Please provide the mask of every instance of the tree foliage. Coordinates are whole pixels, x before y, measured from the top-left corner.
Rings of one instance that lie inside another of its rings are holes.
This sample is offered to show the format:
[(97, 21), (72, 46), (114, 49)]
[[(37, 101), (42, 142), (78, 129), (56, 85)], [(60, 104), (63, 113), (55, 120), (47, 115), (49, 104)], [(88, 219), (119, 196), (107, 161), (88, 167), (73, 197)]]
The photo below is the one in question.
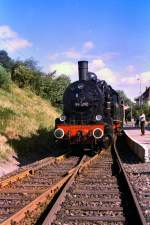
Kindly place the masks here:
[(53, 105), (61, 107), (62, 100), (63, 94), (66, 88), (70, 83), (70, 80), (68, 76), (64, 75), (62, 75), (58, 77), (55, 77), (46, 75), (41, 77), (41, 81), (40, 92), (42, 96), (50, 100)]
[(24, 65), (28, 68), (35, 71), (39, 71), (40, 69), (39, 65), (38, 67), (38, 62), (31, 57), (32, 58), (29, 58), (24, 61), (23, 62)]
[(0, 50), (0, 64), (5, 68), (8, 70), (11, 70), (12, 66), (13, 66), (14, 62), (8, 55), (8, 53), (4, 50)]
[(128, 105), (129, 106), (133, 105), (133, 102), (128, 98), (124, 92), (125, 91), (119, 90), (117, 90), (117, 92), (122, 99), (124, 103), (124, 105)]
[(52, 93), (53, 99), (51, 101), (53, 105), (62, 104), (62, 100), (63, 94), (65, 90), (70, 83), (70, 81), (69, 77), (65, 75), (62, 75), (58, 77), (53, 80), (53, 95)]
[(38, 76), (35, 72), (24, 65), (18, 64), (18, 63), (13, 66), (11, 76), (13, 81), (21, 88), (27, 87), (31, 87), (35, 86), (36, 82), (37, 82)]
[(143, 111), (145, 113), (147, 121), (148, 120), (150, 120), (150, 106), (147, 106), (149, 105), (145, 103), (141, 105), (141, 106), (136, 104), (134, 105), (133, 110), (133, 115), (135, 118), (139, 117), (142, 113)]
[(7, 71), (1, 64), (0, 67), (0, 88), (2, 88), (8, 90), (9, 90), (11, 83), (11, 77), (9, 72), (7, 72)]
[(0, 52), (0, 88), (7, 88), (10, 84), (11, 80), (17, 84), (20, 88), (24, 88), (27, 87), (29, 88), (37, 94), (47, 99), (54, 105), (61, 108), (61, 104), (58, 104), (58, 102), (61, 103), (62, 101), (63, 94), (66, 88), (69, 84), (70, 83), (70, 79), (66, 75), (56, 76), (56, 71), (52, 71), (47, 74), (41, 71), (41, 69), (39, 66), (37, 61), (32, 58), (29, 58), (25, 60), (20, 60), (20, 59), (15, 61), (9, 57), (6, 51), (2, 50)]
[(125, 105), (128, 105), (129, 107), (129, 109), (127, 109), (125, 115), (127, 120), (131, 120), (131, 109), (132, 111), (132, 115), (134, 119), (135, 119), (141, 115), (143, 111), (145, 113), (147, 121), (148, 120), (150, 120), (150, 106), (147, 106), (149, 105), (145, 103), (141, 105), (138, 105), (132, 102), (126, 95), (122, 90), (118, 90), (117, 92), (118, 92), (120, 96), (123, 100)]

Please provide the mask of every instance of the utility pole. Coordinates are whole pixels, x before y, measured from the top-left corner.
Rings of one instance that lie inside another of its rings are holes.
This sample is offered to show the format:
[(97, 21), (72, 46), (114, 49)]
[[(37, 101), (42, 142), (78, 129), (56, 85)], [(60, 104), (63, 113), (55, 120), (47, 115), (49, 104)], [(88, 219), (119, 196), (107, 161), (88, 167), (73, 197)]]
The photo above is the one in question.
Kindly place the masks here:
[(131, 122), (132, 120), (132, 115), (133, 117), (132, 113), (133, 115), (132, 110), (132, 103), (131, 105), (131, 113), (130, 111), (131, 115)]
[(142, 108), (142, 97), (141, 84), (141, 79), (140, 78), (136, 79), (139, 81), (140, 85), (140, 91), (139, 104), (140, 108)]
[(123, 105), (123, 125), (125, 125), (125, 109)]

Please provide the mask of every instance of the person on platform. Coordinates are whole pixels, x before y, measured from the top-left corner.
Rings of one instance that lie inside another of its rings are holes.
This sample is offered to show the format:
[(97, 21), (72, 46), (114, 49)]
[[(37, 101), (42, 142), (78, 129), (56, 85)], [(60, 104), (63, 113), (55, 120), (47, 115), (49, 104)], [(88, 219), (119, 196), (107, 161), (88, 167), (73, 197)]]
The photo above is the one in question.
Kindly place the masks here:
[(141, 131), (141, 135), (144, 135), (145, 133), (145, 122), (146, 118), (144, 113), (142, 111), (142, 113), (140, 117), (140, 125)]

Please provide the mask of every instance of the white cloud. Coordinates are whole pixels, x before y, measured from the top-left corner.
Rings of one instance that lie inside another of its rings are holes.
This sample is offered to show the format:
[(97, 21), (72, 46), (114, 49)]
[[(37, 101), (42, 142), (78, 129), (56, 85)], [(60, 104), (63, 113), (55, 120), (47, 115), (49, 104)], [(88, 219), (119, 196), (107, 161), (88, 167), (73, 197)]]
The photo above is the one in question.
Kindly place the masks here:
[(81, 56), (80, 52), (77, 51), (73, 48), (69, 49), (67, 51), (58, 53), (53, 53), (48, 55), (48, 59), (51, 60), (55, 60), (59, 58), (63, 58), (76, 59), (81, 57)]
[(18, 37), (20, 36), (9, 27), (10, 26), (5, 25), (4, 26), (0, 26), (0, 49), (4, 49), (11, 52), (15, 52), (16, 50), (32, 46), (32, 45), (28, 40)]
[[(134, 100), (135, 97), (139, 95), (139, 88), (140, 86), (138, 78), (142, 79), (141, 80), (142, 87), (142, 91), (144, 91), (146, 85), (147, 87), (149, 83), (150, 85), (150, 71), (143, 72), (139, 74), (132, 74), (128, 75), (125, 70), (121, 75), (117, 72), (113, 70), (105, 63), (104, 62), (101, 57), (96, 57), (98, 58), (94, 58), (90, 63), (89, 61), (89, 71), (93, 72), (97, 75), (100, 80), (104, 80), (115, 89), (117, 89), (124, 90), (127, 95)], [(49, 67), (50, 71), (56, 70), (58, 75), (63, 73), (69, 75), (70, 78), (72, 82), (78, 80), (78, 67), (77, 63), (74, 63), (69, 60), (67, 61), (63, 61), (60, 63), (53, 64)]]
[(96, 74), (98, 75), (99, 79), (104, 80), (109, 84), (112, 85), (112, 84), (116, 84), (118, 82), (117, 78), (117, 74), (114, 73), (110, 68), (106, 67), (104, 69), (103, 67), (100, 71), (99, 69)]
[(94, 43), (92, 41), (88, 41), (84, 43), (83, 46), (83, 50), (88, 51), (94, 48)]
[(138, 79), (137, 81), (138, 75), (133, 75), (135, 76), (125, 77), (121, 79), (121, 83), (124, 83), (126, 85), (133, 85), (138, 83)]
[(64, 54), (66, 57), (75, 59), (80, 57), (81, 56), (79, 52), (72, 48), (68, 50), (69, 51), (64, 52)]
[(74, 81), (78, 79), (78, 71), (77, 71), (78, 69), (76, 64), (68, 61), (69, 62), (65, 61), (67, 62), (55, 63), (57, 64), (52, 64), (49, 66), (49, 70), (52, 71), (56, 70), (56, 71), (58, 75), (63, 74), (65, 74), (69, 76), (72, 81)]
[[(89, 64), (89, 71), (93, 72), (97, 75), (99, 79), (103, 79), (107, 81), (105, 82), (108, 82), (108, 84), (116, 84), (118, 81), (117, 77), (118, 75), (105, 65), (103, 61), (99, 58), (100, 59), (95, 59), (90, 63)], [(58, 75), (63, 74), (69, 75), (69, 76), (72, 82), (73, 81), (78, 80), (78, 67), (77, 63), (74, 63), (70, 61), (65, 61), (60, 63), (52, 64), (49, 66), (49, 70), (52, 71), (56, 70)]]
[(48, 59), (51, 60), (56, 60), (59, 56), (59, 54), (57, 53), (52, 53), (48, 54)]
[(101, 56), (104, 61), (108, 61), (118, 57), (120, 54), (117, 52), (107, 52), (103, 54), (101, 55), (103, 56)]
[(73, 47), (66, 50), (67, 51), (59, 52), (49, 53), (48, 55), (48, 59), (50, 60), (54, 60), (54, 61), (58, 60), (60, 61), (64, 61), (65, 58), (67, 61), (71, 59), (76, 59), (80, 60), (84, 59), (91, 60), (95, 60), (100, 59), (101, 61), (100, 65), (101, 64), (104, 64), (104, 62), (111, 60), (119, 56), (120, 54), (117, 52), (107, 52), (103, 54), (99, 55), (92, 53), (91, 55), (90, 50), (94, 48), (94, 43), (92, 41), (88, 41), (84, 43), (83, 44), (79, 50), (77, 50)]
[(139, 79), (140, 78), (142, 83), (148, 83), (149, 85), (150, 81), (150, 71), (146, 71), (148, 72), (144, 72), (139, 75)]
[(134, 74), (133, 76), (125, 77), (121, 79), (121, 82), (127, 85), (131, 85), (138, 84), (139, 82), (139, 80), (141, 80), (141, 84), (148, 84), (146, 85), (150, 84), (150, 71), (145, 71), (147, 72), (143, 72), (139, 74)]
[(93, 48), (94, 48), (94, 43), (92, 41), (88, 41), (86, 42), (85, 42), (80, 50), (81, 51), (77, 51), (75, 48), (71, 48), (63, 52), (59, 52), (51, 53), (48, 55), (48, 59), (51, 60), (63, 59), (65, 58), (69, 59), (73, 59), (88, 58), (86, 57), (90, 58), (89, 57), (87, 54), (87, 52)]
[(99, 59), (95, 59), (91, 61), (93, 62), (89, 63), (89, 67), (91, 71), (96, 71), (101, 69), (106, 66), (105, 65), (105, 64), (102, 59), (98, 58)]
[(91, 71), (95, 73), (96, 75), (97, 73), (98, 78), (101, 80), (105, 80), (105, 81), (109, 83), (107, 84), (112, 84), (110, 85), (117, 83), (117, 74), (111, 70), (111, 69), (107, 67), (101, 58), (98, 58), (93, 60), (91, 61), (93, 62), (89, 63), (89, 71)]
[(9, 26), (3, 25), (5, 26), (0, 26), (0, 38), (2, 39), (6, 39), (9, 38), (7, 39), (11, 38), (15, 38), (17, 35), (17, 33), (11, 30)]
[(136, 70), (134, 66), (132, 65), (128, 65), (126, 69), (128, 73), (134, 73)]

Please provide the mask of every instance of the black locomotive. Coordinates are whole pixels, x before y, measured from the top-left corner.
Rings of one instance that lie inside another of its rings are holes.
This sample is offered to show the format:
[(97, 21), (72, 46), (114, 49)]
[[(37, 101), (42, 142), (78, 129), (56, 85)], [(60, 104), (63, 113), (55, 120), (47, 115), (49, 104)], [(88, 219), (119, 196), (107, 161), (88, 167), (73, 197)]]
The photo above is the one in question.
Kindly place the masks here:
[(82, 146), (94, 149), (101, 147), (108, 147), (112, 143), (114, 134), (120, 132), (122, 124), (123, 113), (123, 109), (120, 98), (117, 92), (103, 80), (98, 80), (96, 74), (88, 71), (88, 61), (78, 61), (79, 76), (79, 80), (69, 85), (66, 90), (63, 97), (63, 115), (55, 120), (55, 126), (54, 135), (57, 141), (62, 142), (66, 142), (69, 144), (81, 144)]

